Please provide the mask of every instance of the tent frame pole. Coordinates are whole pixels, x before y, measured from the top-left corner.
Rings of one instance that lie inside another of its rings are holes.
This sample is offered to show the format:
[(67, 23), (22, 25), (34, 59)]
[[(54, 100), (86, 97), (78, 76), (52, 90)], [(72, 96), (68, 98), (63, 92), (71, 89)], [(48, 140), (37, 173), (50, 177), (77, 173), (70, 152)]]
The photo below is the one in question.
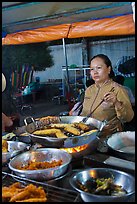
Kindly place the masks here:
[(65, 60), (65, 65), (66, 63), (65, 67), (66, 66), (67, 80), (67, 90), (69, 94), (70, 91), (70, 87), (69, 80), (69, 76), (68, 65), (67, 54), (66, 50), (65, 39), (64, 38), (62, 39), (63, 43), (63, 48)]

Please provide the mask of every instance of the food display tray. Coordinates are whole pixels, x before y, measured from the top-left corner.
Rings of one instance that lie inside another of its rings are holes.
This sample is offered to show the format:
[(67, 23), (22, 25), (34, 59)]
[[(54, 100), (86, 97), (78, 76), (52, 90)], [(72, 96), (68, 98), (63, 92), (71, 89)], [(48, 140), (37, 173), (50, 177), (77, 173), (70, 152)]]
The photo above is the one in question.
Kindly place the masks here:
[(42, 186), (44, 189), (47, 195), (47, 202), (79, 202), (81, 201), (79, 193), (75, 191), (63, 188), (54, 186), (47, 183), (39, 182), (23, 178), (21, 178), (17, 176), (10, 174), (11, 173), (2, 172), (2, 187), (11, 185), (16, 182), (19, 181), (19, 182), (25, 184), (23, 185), (27, 185), (31, 183), (34, 185), (38, 186)]

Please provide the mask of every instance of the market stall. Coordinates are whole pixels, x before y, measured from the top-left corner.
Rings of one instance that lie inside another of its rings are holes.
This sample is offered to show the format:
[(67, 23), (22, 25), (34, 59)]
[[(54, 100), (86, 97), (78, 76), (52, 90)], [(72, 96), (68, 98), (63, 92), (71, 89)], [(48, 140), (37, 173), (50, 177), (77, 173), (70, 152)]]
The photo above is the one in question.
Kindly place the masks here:
[[(25, 130), (20, 126), (14, 133), (5, 134), (3, 137), (3, 141), (8, 141), (8, 149), (6, 153), (5, 149), (5, 145), (3, 146), (2, 161), (3, 161), (2, 168), (2, 172), (3, 186), (8, 186), (16, 181), (23, 183), (25, 186), (31, 183), (37, 186), (39, 185), (44, 188), (44, 189), (47, 194), (47, 198), (48, 202), (61, 202), (61, 200), (75, 202), (82, 202), (83, 199), (70, 183), (72, 176), (81, 171), (92, 168), (114, 169), (118, 173), (125, 172), (129, 177), (131, 174), (130, 182), (133, 178), (133, 187), (130, 189), (126, 189), (127, 193), (126, 200), (123, 196), (122, 201), (124, 198), (126, 202), (130, 202), (134, 201), (134, 186), (135, 164), (135, 132), (130, 132), (130, 131), (119, 133), (110, 137), (103, 152), (97, 151), (97, 145), (101, 137), (101, 133), (105, 124), (105, 122), (98, 121), (92, 118), (85, 124), (81, 124), (82, 116), (65, 116), (59, 117), (51, 116), (53, 117), (48, 116), (37, 120), (32, 119), (32, 123), (26, 123)], [(86, 132), (79, 135), (75, 135), (76, 131)], [(59, 168), (55, 162), (63, 161), (63, 164), (58, 164)], [(18, 143), (24, 144), (26, 145), (21, 148)], [(47, 128), (43, 130), (43, 124)], [(30, 118), (26, 118), (25, 123), (28, 119)], [(117, 140), (116, 136), (120, 137)], [(67, 198), (64, 197), (68, 194)], [(50, 122), (52, 118), (52, 124)], [(45, 164), (48, 167), (44, 167)], [(113, 179), (113, 175), (111, 171), (112, 177)], [(110, 179), (110, 176), (106, 177)]]
[[(103, 128), (106, 124), (105, 121), (101, 122), (92, 118), (85, 123), (80, 123), (84, 120), (80, 116), (72, 117), (43, 116), (43, 118), (35, 119), (25, 125), (26, 126), (16, 128), (12, 133), (4, 133), (3, 138), (3, 150), (2, 157), (7, 159), (2, 163), (2, 170), (3, 200), (9, 202), (9, 200), (14, 202), (21, 199), (25, 202), (29, 201), (36, 202), (40, 201), (45, 202), (83, 202), (83, 198), (80, 193), (70, 184), (70, 178), (77, 172), (90, 168), (97, 167), (114, 169), (122, 171), (120, 175), (124, 172), (131, 176), (133, 183), (129, 189), (129, 184), (118, 183), (127, 191), (126, 195), (118, 197), (122, 200), (126, 198), (126, 202), (135, 202), (135, 186), (134, 182), (135, 166), (135, 162), (134, 158), (135, 154), (135, 132), (126, 132), (119, 136), (121, 143), (111, 147), (111, 143), (106, 143), (106, 147), (102, 152), (97, 150), (97, 144), (100, 139)], [(14, 2), (3, 2), (3, 27), (8, 33), (2, 40), (3, 45), (41, 42), (59, 39), (108, 35), (127, 35), (135, 33), (132, 13), (131, 2), (80, 2), (78, 5), (75, 1), (71, 5), (66, 2), (24, 2), (17, 2), (16, 6)], [(33, 165), (31, 167), (28, 165), (34, 163), (39, 166), (47, 161), (46, 165), (53, 165), (48, 168), (49, 176), (54, 176), (54, 172), (56, 177), (51, 179), (45, 179), (45, 175), (41, 174), (46, 170), (35, 169)], [(45, 6), (47, 16), (40, 15), (32, 11), (36, 10), (38, 13), (38, 7), (42, 11)], [(19, 145), (19, 141), (28, 144), (22, 150)], [(61, 175), (59, 174), (64, 164), (68, 166)], [(12, 196), (6, 195), (7, 188), (12, 191)], [(30, 186), (33, 196), (30, 198), (27, 188), (30, 192)], [(13, 145), (10, 146), (6, 141), (13, 141)], [(55, 149), (54, 154), (48, 152), (49, 147), (51, 151)], [(12, 186), (15, 182), (21, 182), (21, 187), (18, 183), (14, 186)], [(133, 147), (127, 151), (127, 146)], [(65, 156), (60, 157), (60, 151)], [(125, 149), (121, 151), (119, 149), (124, 147)], [(22, 192), (22, 199), (19, 193)], [(23, 12), (26, 8), (28, 12)], [(66, 59), (66, 69), (67, 67), (67, 57)], [(45, 154), (47, 159), (45, 162)], [(122, 155), (126, 156), (126, 160)], [(32, 168), (28, 169), (24, 170), (24, 168)], [(35, 173), (39, 174), (35, 177)], [(8, 17), (10, 13), (11, 18)], [(61, 23), (59, 26), (59, 20)], [(15, 193), (13, 197), (13, 192)]]

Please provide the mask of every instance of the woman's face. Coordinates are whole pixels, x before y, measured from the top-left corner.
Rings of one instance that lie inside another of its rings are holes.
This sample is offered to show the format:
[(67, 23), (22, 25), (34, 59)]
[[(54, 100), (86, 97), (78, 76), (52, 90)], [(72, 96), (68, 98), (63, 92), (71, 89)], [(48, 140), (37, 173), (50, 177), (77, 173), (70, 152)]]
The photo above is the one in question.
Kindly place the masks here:
[(110, 65), (108, 68), (107, 65), (103, 62), (105, 61), (101, 58), (99, 57), (97, 57), (93, 59), (90, 64), (90, 71), (92, 79), (97, 83), (103, 83), (107, 80), (109, 79), (109, 76), (111, 69)]

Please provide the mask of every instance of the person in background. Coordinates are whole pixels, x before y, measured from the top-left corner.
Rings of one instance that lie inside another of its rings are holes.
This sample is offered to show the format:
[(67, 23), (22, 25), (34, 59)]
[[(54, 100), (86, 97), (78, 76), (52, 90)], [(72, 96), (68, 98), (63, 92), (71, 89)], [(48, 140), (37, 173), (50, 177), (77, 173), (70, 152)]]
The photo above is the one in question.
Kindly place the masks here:
[(124, 87), (124, 83), (125, 79), (124, 76), (120, 75), (116, 75), (114, 81), (122, 85), (127, 91), (128, 95), (130, 99), (130, 101), (133, 107), (135, 104), (135, 98), (133, 94), (131, 89), (129, 87), (125, 86)]
[[(3, 113), (2, 114), (2, 132), (5, 132), (6, 128), (7, 127), (11, 127), (13, 124), (13, 122), (11, 118), (7, 116)], [(2, 74), (2, 92), (5, 90), (6, 86), (6, 79), (3, 73)]]
[(86, 81), (86, 86), (87, 88), (96, 82), (91, 78)]
[[(82, 111), (80, 115), (82, 116), (86, 116), (90, 113), (93, 112), (91, 116), (91, 117), (96, 119), (100, 121), (105, 121), (106, 119), (107, 123), (102, 132), (102, 140), (106, 139), (108, 136), (116, 132), (124, 130), (123, 129), (123, 123), (131, 121), (134, 116), (134, 112), (128, 95), (126, 90), (119, 84), (114, 81), (114, 73), (112, 67), (111, 61), (110, 60), (106, 55), (102, 54), (98, 54), (91, 59), (90, 64), (90, 73), (92, 78), (95, 82), (94, 84), (90, 86), (86, 89), (85, 94)], [(100, 106), (97, 109), (98, 104), (100, 104)], [(102, 100), (101, 104), (100, 103)]]
[[(126, 90), (130, 99), (130, 101), (132, 105), (133, 110), (135, 113), (135, 98), (133, 94), (131, 89), (129, 87), (125, 86), (124, 87), (124, 83), (125, 79), (124, 76), (120, 75), (116, 75), (114, 80), (118, 83), (122, 85)], [(124, 123), (124, 131), (135, 131), (135, 117), (133, 117), (133, 118), (130, 122)]]
[[(83, 91), (80, 96), (78, 101), (69, 112), (69, 116), (71, 116), (74, 115), (72, 116), (80, 115), (81, 112), (83, 107), (83, 103), (84, 99), (85, 91)], [(94, 85), (94, 80), (92, 79), (90, 79), (86, 81), (86, 87), (88, 87), (92, 85), (93, 83)]]

